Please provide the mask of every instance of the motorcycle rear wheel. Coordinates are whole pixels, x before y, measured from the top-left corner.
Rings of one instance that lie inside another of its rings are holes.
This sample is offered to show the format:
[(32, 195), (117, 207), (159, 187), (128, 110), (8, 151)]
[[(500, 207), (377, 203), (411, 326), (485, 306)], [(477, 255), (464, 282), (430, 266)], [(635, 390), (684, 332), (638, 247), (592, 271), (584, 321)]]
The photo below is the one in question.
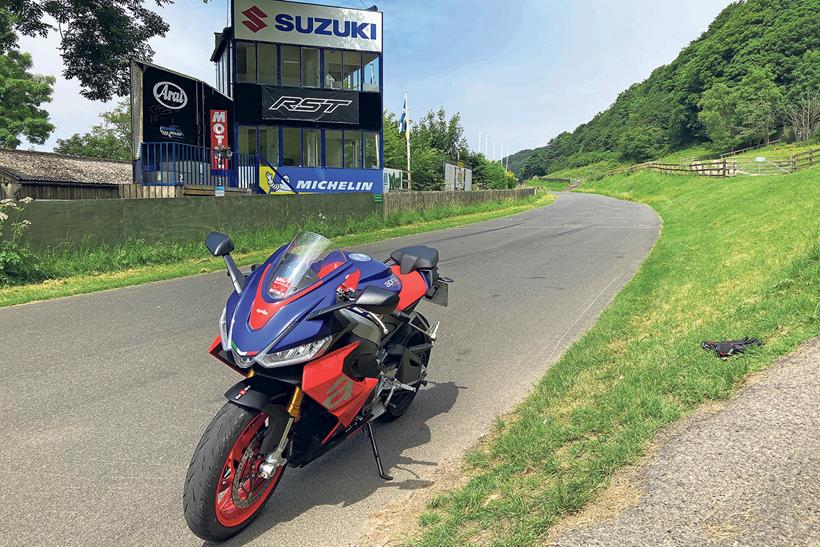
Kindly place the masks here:
[(247, 526), (258, 515), (277, 486), (284, 471), (284, 466), (279, 468), (271, 479), (265, 480), (257, 475), (258, 466), (264, 459), (259, 450), (264, 432), (270, 421), (267, 414), (230, 403), (226, 403), (213, 419), (204, 433), (195, 451), (187, 474), (183, 497), (183, 508), (186, 521), (192, 532), (206, 541), (222, 541), (235, 535)]
[[(391, 422), (399, 418), (406, 413), (415, 398), (417, 391), (412, 392), (402, 390), (395, 393), (386, 408), (385, 412), (378, 419), (383, 422)], [(420, 333), (415, 333), (409, 340), (407, 344), (409, 346), (425, 343), (426, 338)], [(422, 358), (425, 369), (429, 362), (430, 354), (430, 350), (426, 350)], [(428, 329), (429, 325), (424, 317), (419, 315)], [(398, 379), (403, 382), (411, 380), (400, 376)], [(421, 388), (420, 384), (416, 383), (417, 390)]]

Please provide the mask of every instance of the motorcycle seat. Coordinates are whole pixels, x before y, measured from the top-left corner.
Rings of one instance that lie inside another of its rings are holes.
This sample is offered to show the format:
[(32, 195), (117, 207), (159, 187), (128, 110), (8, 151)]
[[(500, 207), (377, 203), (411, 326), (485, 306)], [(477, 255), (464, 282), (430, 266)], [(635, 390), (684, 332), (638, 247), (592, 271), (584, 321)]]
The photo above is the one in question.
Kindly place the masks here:
[(420, 270), (431, 270), (436, 267), (439, 259), (439, 255), (437, 250), (433, 248), (425, 246), (413, 246), (398, 249), (392, 252), (390, 258), (400, 265), (400, 273), (404, 275), (413, 271)]

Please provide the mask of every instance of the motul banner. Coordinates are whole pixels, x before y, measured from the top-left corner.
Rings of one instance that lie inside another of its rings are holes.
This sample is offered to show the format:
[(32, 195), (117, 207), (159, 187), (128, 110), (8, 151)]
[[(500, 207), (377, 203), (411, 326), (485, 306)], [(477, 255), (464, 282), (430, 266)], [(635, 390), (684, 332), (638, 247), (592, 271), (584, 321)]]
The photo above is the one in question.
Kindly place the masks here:
[[(227, 110), (209, 110), (210, 134), (210, 148), (215, 152), (218, 150), (225, 150), (229, 148), (228, 131), (228, 115)], [(215, 170), (227, 170), (229, 167), (229, 162), (227, 157), (221, 157), (214, 153), (211, 159), (211, 168)]]
[(347, 124), (359, 124), (359, 94), (355, 92), (317, 89), (276, 88), (264, 86), (262, 90), (262, 118), (267, 120), (317, 122)]

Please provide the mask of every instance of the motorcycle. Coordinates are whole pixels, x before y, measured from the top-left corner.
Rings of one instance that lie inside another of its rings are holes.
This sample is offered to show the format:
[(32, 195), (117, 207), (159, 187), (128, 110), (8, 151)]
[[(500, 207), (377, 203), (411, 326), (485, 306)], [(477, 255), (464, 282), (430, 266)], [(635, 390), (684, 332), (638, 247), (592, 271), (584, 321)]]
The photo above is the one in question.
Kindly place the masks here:
[(384, 263), (365, 254), (335, 250), (329, 240), (315, 233), (303, 232), (246, 275), (240, 271), (230, 254), (234, 247), (228, 236), (212, 231), (204, 242), (211, 253), (224, 259), (233, 288), (219, 322), (219, 333), (208, 352), (245, 378), (226, 391), (226, 403), (211, 421), (195, 450), (187, 473), (183, 498), (184, 517), (192, 532), (204, 540), (222, 541), (238, 533), (258, 515), (279, 484), (287, 467), (304, 467), (361, 430), (368, 436), (379, 475), (387, 480), (372, 427), (373, 420), (392, 421), (404, 414), (427, 379), (427, 367), (440, 323), (431, 324), (415, 307), (424, 299), (447, 306), (449, 279), (438, 274), (438, 250), (424, 246), (405, 247), (392, 252)]

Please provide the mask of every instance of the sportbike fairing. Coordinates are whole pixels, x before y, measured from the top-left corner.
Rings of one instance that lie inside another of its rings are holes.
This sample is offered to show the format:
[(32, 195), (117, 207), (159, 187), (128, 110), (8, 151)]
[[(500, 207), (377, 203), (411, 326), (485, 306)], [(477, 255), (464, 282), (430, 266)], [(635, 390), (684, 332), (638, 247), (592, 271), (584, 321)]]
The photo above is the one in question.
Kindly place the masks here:
[[(402, 282), (390, 267), (361, 253), (345, 253), (334, 249), (332, 242), (315, 233), (305, 232), (296, 236), (293, 241), (277, 250), (271, 257), (251, 273), (241, 294), (234, 292), (229, 298), (220, 324), (223, 350), (233, 352), (237, 365), (243, 368), (249, 367), (259, 356), (298, 347), (310, 342), (323, 340), (331, 335), (331, 327), (327, 319), (306, 320), (312, 311), (331, 306), (337, 302), (337, 292), (340, 288), (354, 290), (373, 285), (401, 294)], [(427, 289), (425, 285), (415, 289), (419, 299)]]

